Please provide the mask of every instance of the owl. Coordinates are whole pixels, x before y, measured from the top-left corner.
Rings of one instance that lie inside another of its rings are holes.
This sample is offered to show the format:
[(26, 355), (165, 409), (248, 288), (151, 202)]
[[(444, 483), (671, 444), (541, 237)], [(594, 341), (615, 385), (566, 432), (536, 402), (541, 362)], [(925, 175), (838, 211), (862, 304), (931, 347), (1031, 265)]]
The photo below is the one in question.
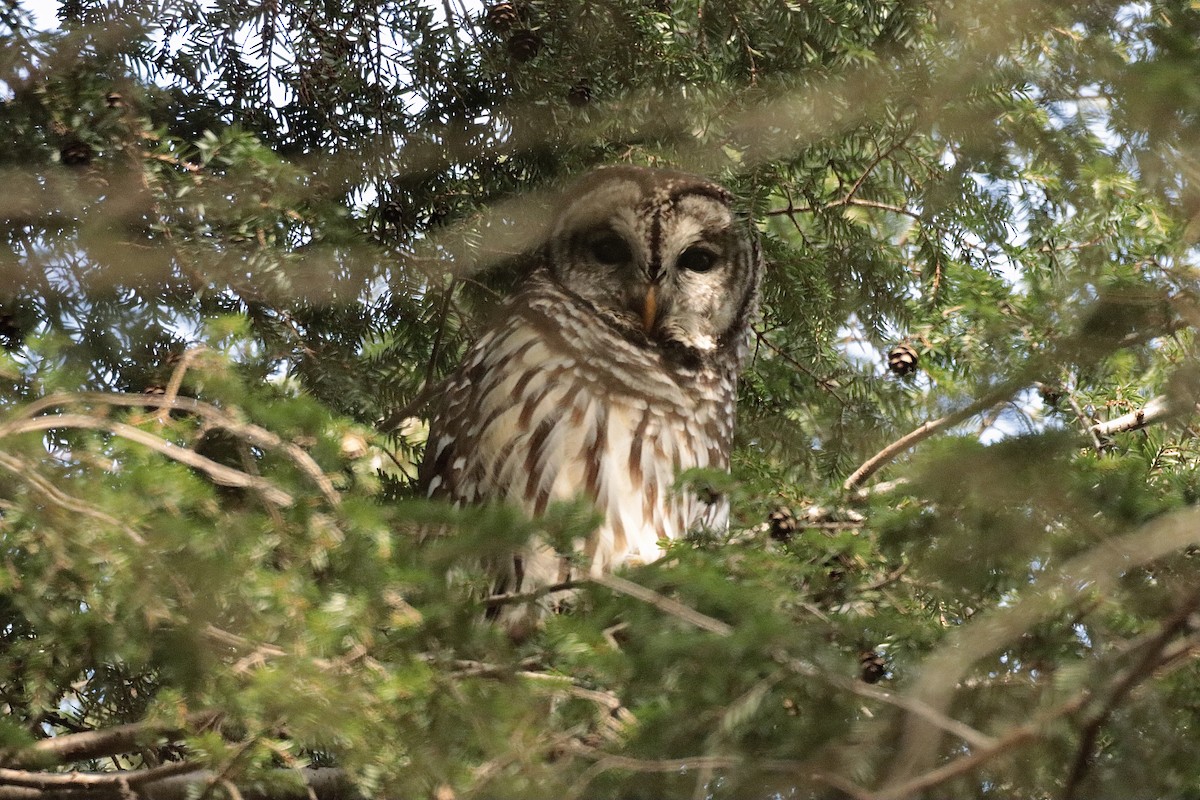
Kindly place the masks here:
[[(692, 468), (728, 469), (734, 427), (736, 382), (749, 347), (749, 326), (755, 313), (763, 267), (753, 227), (733, 211), (730, 193), (710, 180), (682, 173), (635, 167), (608, 167), (588, 175), (567, 192), (528, 273), (504, 305), (495, 323), (472, 345), (451, 377), (433, 418), (418, 479), (426, 494), (462, 504), (508, 503), (536, 518), (552, 501), (585, 499), (604, 519), (572, 559), (537, 541), (496, 566), (495, 593), (532, 593), (577, 578), (659, 558), (664, 541), (677, 539), (693, 529), (723, 529), (729, 520), (726, 499), (675, 487), (678, 474)], [(514, 632), (530, 626), (557, 602), (549, 592), (531, 603), (502, 607), (502, 621)]]

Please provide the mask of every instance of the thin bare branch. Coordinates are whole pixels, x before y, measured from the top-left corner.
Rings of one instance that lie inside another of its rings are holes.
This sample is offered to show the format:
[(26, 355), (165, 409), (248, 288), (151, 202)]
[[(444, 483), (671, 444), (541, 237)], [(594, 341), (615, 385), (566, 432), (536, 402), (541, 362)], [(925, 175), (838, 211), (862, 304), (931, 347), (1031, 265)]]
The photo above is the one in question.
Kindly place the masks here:
[(260, 426), (238, 420), (220, 408), (188, 397), (153, 397), (145, 398), (135, 395), (115, 393), (80, 393), (74, 396), (88, 402), (94, 402), (120, 406), (147, 405), (159, 405), (197, 415), (214, 426), (222, 429), (252, 445), (285, 453), (317, 486), (328, 503), (333, 506), (340, 505), (340, 496), (329, 478), (311, 456), (296, 444), (284, 440), (274, 433)]
[(1162, 421), (1173, 416), (1177, 412), (1167, 396), (1159, 396), (1149, 400), (1145, 406), (1110, 420), (1092, 425), (1088, 430), (1094, 436), (1107, 436), (1117, 433), (1137, 430)]
[(1072, 392), (1069, 388), (1066, 392), (1066, 397), (1070, 406), (1077, 419), (1087, 432), (1090, 435), (1095, 452), (1100, 453), (1104, 452), (1104, 444), (1100, 433), (1097, 432)]
[(850, 496), (853, 500), (861, 502), (876, 496), (883, 495), (904, 487), (912, 483), (909, 479), (903, 477), (877, 483), (867, 487), (860, 487), (853, 491)]
[(903, 800), (959, 776), (971, 773), (982, 765), (1014, 750), (1039, 737), (1054, 721), (1077, 711), (1085, 705), (1090, 695), (1085, 691), (1077, 694), (1068, 701), (1045, 713), (1038, 715), (1034, 721), (1018, 726), (996, 741), (991, 747), (981, 748), (932, 770), (912, 778), (892, 784), (881, 790), (865, 795), (873, 800)]
[(808, 663), (781, 653), (776, 653), (776, 661), (795, 673), (811, 677), (858, 696), (897, 707), (917, 716), (960, 739), (975, 748), (986, 748), (995, 746), (995, 739), (947, 715), (918, 699), (889, 691), (858, 681), (823, 671)]
[(1024, 381), (1010, 380), (960, 410), (934, 420), (930, 420), (882, 449), (854, 471), (843, 484), (843, 489), (848, 492), (855, 490), (877, 471), (899, 455), (925, 439), (961, 423), (981, 412), (999, 404), (1006, 402), (1025, 385)]
[(79, 414), (63, 414), (36, 417), (32, 419), (18, 419), (0, 426), (0, 438), (25, 433), (63, 428), (85, 429), (106, 432), (142, 445), (172, 459), (206, 473), (213, 481), (221, 485), (250, 489), (260, 492), (264, 498), (277, 505), (290, 506), (294, 501), (290, 495), (267, 481), (230, 468), (155, 435), (121, 422)]
[(174, 762), (144, 770), (134, 770), (106, 773), (81, 772), (56, 773), (31, 771), (0, 767), (0, 786), (13, 786), (44, 790), (66, 789), (76, 791), (92, 789), (119, 790), (123, 788), (151, 783), (166, 778), (201, 771), (201, 765), (187, 762)]
[(730, 625), (700, 612), (650, 589), (615, 575), (609, 574), (590, 577), (590, 581), (620, 594), (626, 595), (646, 603), (697, 628), (722, 636), (732, 635), (733, 629)]
[(146, 544), (145, 539), (130, 526), (92, 505), (63, 492), (48, 480), (38, 474), (35, 466), (21, 459), (6, 453), (0, 453), (0, 466), (12, 473), (41, 495), (45, 500), (74, 514), (80, 514), (122, 531), (137, 545), (142, 546)]
[[(24, 782), (10, 783), (0, 777), (0, 800), (77, 800), (81, 797), (127, 798), (138, 797), (147, 800), (186, 800), (197, 795), (197, 791), (220, 781), (219, 775), (187, 762), (175, 762), (148, 770), (105, 773), (21, 773)], [(342, 770), (329, 768), (278, 769), (278, 780), (237, 787), (244, 800), (357, 800), (361, 800)], [(37, 785), (42, 777), (50, 777), (50, 781)]]
[(1087, 716), (1087, 720), (1081, 731), (1075, 758), (1062, 795), (1065, 800), (1074, 798), (1091, 764), (1091, 758), (1097, 736), (1118, 705), (1138, 683), (1146, 678), (1163, 662), (1166, 650), (1172, 639), (1181, 631), (1189, 629), (1189, 620), (1200, 604), (1200, 589), (1191, 592), (1162, 623), (1149, 641), (1139, 648), (1135, 661), (1098, 699), (1098, 708)]
[(491, 595), (484, 600), (486, 606), (490, 608), (536, 600), (553, 593), (577, 588), (587, 581), (570, 580), (552, 584), (550, 584), (528, 592), (514, 592)]
[[(1119, 671), (1098, 690), (1083, 689), (1064, 702), (1037, 717), (1029, 723), (1015, 727), (989, 747), (980, 748), (967, 755), (905, 781), (888, 786), (877, 792), (868, 794), (872, 800), (904, 800), (959, 776), (970, 774), (983, 764), (1044, 736), (1055, 720), (1088, 709), (1092, 704), (1098, 707), (1085, 715), (1099, 726), (1108, 718), (1116, 704), (1141, 682), (1150, 677), (1162, 666), (1169, 664), (1194, 649), (1197, 644), (1191, 637), (1173, 648), (1170, 640), (1188, 626), (1188, 620), (1200, 603), (1200, 591), (1192, 593), (1159, 628), (1156, 632), (1138, 647), (1133, 665)], [(1078, 760), (1073, 768), (1064, 797), (1071, 797), (1082, 776)], [(1086, 731), (1080, 752), (1091, 743)]]
[(685, 770), (720, 770), (743, 766), (770, 772), (797, 773), (806, 774), (812, 767), (807, 762), (775, 759), (756, 760), (723, 756), (701, 756), (673, 759), (647, 760), (598, 752), (579, 743), (575, 743), (571, 750), (578, 755), (598, 760), (584, 772), (564, 796), (565, 800), (574, 800), (583, 796), (587, 788), (595, 778), (607, 771), (618, 770), (639, 773), (679, 773)]
[[(969, 624), (959, 626), (934, 653), (925, 660), (918, 678), (907, 695), (942, 714), (949, 708), (954, 694), (966, 674), (978, 660), (1007, 646), (1051, 611), (1085, 594), (1104, 594), (1129, 570), (1200, 542), (1200, 510), (1188, 509), (1161, 516), (1131, 534), (1108, 540), (1071, 559), (1055, 570), (1049, 570), (1022, 593), (1022, 597), (1009, 605), (983, 613)], [(905, 726), (891, 782), (902, 786), (935, 760), (941, 739), (941, 729), (922, 717), (910, 716)], [(1013, 738), (1011, 734), (999, 740), (999, 746)]]
[(131, 752), (148, 743), (161, 738), (176, 739), (184, 729), (204, 729), (214, 724), (221, 716), (215, 712), (204, 712), (187, 715), (182, 726), (159, 722), (147, 721), (116, 726), (99, 730), (60, 735), (41, 740), (25, 748), (0, 752), (0, 762), (13, 768), (29, 763), (42, 765), (94, 759)]
[(327, 502), (335, 506), (340, 503), (340, 496), (328, 477), (308, 453), (298, 446), (259, 426), (238, 420), (225, 411), (213, 405), (192, 398), (120, 393), (83, 392), (52, 394), (34, 401), (23, 408), (17, 418), (31, 418), (48, 409), (76, 404), (100, 404), (122, 407), (155, 407), (181, 411), (198, 416), (214, 427), (222, 429), (254, 446), (285, 453), (319, 488)]
[(164, 404), (160, 409), (158, 416), (159, 424), (165, 424), (168, 420), (171, 407), (168, 403), (172, 403), (177, 397), (185, 374), (192, 361), (208, 349), (203, 346), (192, 348), (185, 351), (174, 369), (163, 396)]

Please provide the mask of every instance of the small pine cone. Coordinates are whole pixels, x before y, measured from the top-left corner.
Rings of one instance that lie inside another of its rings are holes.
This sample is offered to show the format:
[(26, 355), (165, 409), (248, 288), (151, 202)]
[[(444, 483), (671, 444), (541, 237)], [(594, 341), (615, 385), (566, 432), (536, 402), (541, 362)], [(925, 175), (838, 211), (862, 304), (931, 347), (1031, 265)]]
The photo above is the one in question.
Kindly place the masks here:
[(519, 16), (513, 3), (506, 0), (502, 0), (488, 7), (486, 14), (486, 20), (489, 26), (499, 33), (506, 33), (514, 27), (519, 20)]
[(6, 313), (0, 313), (0, 347), (6, 350), (11, 351), (19, 349), (24, 344), (24, 332), (13, 314)]
[(125, 107), (125, 102), (122, 94), (116, 91), (112, 91), (105, 95), (105, 99), (106, 105), (110, 108), (121, 108)]
[(439, 196), (434, 202), (430, 210), (429, 217), (429, 224), (432, 226), (438, 226), (443, 224), (450, 218), (452, 211), (451, 206), (447, 199)]
[(888, 671), (885, 659), (877, 652), (868, 650), (860, 652), (860, 676), (863, 681), (869, 684), (876, 684), (886, 676)]
[(1063, 397), (1063, 390), (1061, 386), (1049, 384), (1038, 384), (1038, 390), (1042, 400), (1048, 407), (1055, 408)]
[(379, 216), (381, 221), (394, 228), (402, 228), (406, 227), (410, 221), (410, 214), (407, 209), (405, 204), (392, 198), (381, 203), (379, 207)]
[(900, 377), (908, 376), (915, 372), (918, 367), (919, 355), (915, 348), (907, 343), (900, 343), (891, 349), (887, 358), (888, 369), (894, 374)]
[(542, 46), (542, 37), (536, 32), (527, 28), (513, 32), (507, 43), (507, 48), (510, 55), (514, 60), (521, 63), (529, 61), (536, 57)]
[(768, 518), (769, 528), (771, 538), (783, 542), (788, 542), (799, 527), (799, 523), (789, 508), (781, 506), (772, 511)]
[(592, 91), (588, 82), (581, 80), (573, 85), (568, 91), (567, 96), (567, 100), (570, 105), (574, 107), (582, 107), (588, 105), (592, 98)]
[(62, 164), (73, 167), (80, 166), (85, 166), (91, 162), (95, 154), (91, 146), (84, 142), (78, 140), (74, 140), (64, 145), (60, 151), (60, 160)]
[(164, 397), (166, 394), (166, 387), (158, 384), (147, 385), (142, 391), (142, 394), (149, 396), (160, 397)]

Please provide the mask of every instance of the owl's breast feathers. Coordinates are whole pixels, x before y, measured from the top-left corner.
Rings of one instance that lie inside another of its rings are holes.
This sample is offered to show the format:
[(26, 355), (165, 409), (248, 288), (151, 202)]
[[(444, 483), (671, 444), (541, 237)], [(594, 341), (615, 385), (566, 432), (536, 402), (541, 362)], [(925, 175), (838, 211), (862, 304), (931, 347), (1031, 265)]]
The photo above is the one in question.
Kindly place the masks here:
[[(734, 368), (682, 363), (648, 344), (623, 337), (553, 282), (533, 280), (505, 306), (503, 320), (476, 342), (451, 380), (442, 410), (433, 423), (420, 477), (429, 496), (442, 496), (464, 505), (498, 500), (514, 504), (536, 517), (551, 501), (587, 498), (603, 515), (604, 521), (584, 546), (594, 574), (629, 561), (649, 562), (660, 555), (659, 539), (676, 539), (695, 527), (719, 528), (727, 524), (728, 506), (722, 499), (708, 504), (691, 492), (673, 489), (678, 473), (694, 467), (728, 468), (734, 418)], [(562, 580), (560, 560), (545, 548), (526, 557), (523, 567), (525, 589)]]

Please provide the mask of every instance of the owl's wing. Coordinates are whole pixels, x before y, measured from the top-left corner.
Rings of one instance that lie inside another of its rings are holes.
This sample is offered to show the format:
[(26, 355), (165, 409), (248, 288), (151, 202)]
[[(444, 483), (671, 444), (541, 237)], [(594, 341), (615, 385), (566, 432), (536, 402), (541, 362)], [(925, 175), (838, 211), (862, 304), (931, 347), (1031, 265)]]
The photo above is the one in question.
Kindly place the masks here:
[(509, 487), (494, 486), (488, 470), (489, 457), (482, 439), (498, 415), (512, 404), (510, 394), (497, 387), (510, 374), (509, 364), (521, 352), (513, 350), (532, 336), (527, 325), (511, 301), (502, 308), (506, 320), (487, 332), (467, 350), (459, 367), (446, 382), (438, 407), (431, 421), (425, 453), (418, 470), (418, 487), (424, 496), (448, 499), (458, 505), (470, 505), (504, 498)]
[(469, 481), (463, 468), (476, 450), (471, 440), (474, 418), (478, 408), (477, 389), (484, 377), (486, 366), (478, 342), (469, 352), (458, 370), (449, 377), (445, 383), (438, 407), (431, 421), (425, 452), (418, 469), (418, 489), (423, 496), (449, 499), (457, 504), (470, 504), (481, 501), (479, 480)]

